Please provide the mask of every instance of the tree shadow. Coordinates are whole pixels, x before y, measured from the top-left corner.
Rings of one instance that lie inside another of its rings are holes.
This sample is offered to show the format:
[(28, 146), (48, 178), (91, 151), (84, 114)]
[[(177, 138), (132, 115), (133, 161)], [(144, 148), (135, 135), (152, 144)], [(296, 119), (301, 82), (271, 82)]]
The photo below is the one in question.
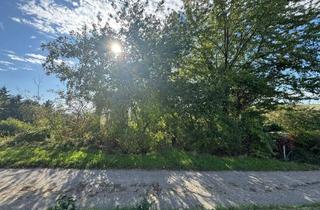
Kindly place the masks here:
[(0, 209), (44, 209), (54, 205), (56, 198), (61, 194), (74, 197), (76, 201), (76, 205), (81, 208), (85, 207), (108, 208), (131, 206), (137, 205), (145, 199), (149, 199), (154, 209), (183, 208), (214, 208), (218, 206), (235, 206), (245, 204), (267, 205), (274, 204), (280, 205), (301, 204), (320, 202), (320, 171), (296, 172), (245, 172), (231, 171), (209, 172), (181, 171), (154, 170), (150, 171), (144, 170), (104, 170), (40, 169), (0, 169)]

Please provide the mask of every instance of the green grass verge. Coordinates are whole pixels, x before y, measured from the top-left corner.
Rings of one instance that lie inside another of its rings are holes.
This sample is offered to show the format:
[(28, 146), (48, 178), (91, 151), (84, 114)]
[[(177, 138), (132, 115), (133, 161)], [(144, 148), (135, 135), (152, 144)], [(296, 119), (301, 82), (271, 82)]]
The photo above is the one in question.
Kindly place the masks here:
[(111, 168), (120, 169), (164, 169), (187, 170), (228, 170), (261, 171), (271, 171), (278, 170), (282, 171), (293, 170), (315, 170), (320, 169), (320, 165), (314, 165), (292, 162), (286, 162), (273, 159), (261, 159), (249, 157), (218, 157), (207, 154), (193, 154), (174, 150), (163, 153), (152, 153), (144, 155), (120, 154), (107, 154), (101, 151), (91, 151), (83, 149), (81, 150), (63, 151), (55, 149), (36, 147), (9, 147), (7, 148), (0, 148), (0, 167), (20, 168), (31, 167), (72, 168), (85, 169), (107, 169)]
[(216, 210), (254, 210), (319, 210), (320, 208), (320, 203), (316, 203), (314, 204), (303, 205), (291, 206), (260, 206), (254, 205), (248, 206), (230, 207), (218, 207)]
[[(319, 210), (320, 208), (320, 203), (316, 203), (314, 204), (301, 205), (293, 206), (277, 206), (273, 205), (269, 206), (247, 205), (243, 205), (236, 207), (218, 207), (214, 209), (217, 210)], [(88, 210), (146, 210), (149, 208), (144, 208), (140, 206), (136, 207), (119, 208), (107, 209), (94, 209), (96, 208), (90, 209), (85, 209)], [(188, 210), (204, 210), (202, 209), (195, 208), (193, 209), (185, 209)]]

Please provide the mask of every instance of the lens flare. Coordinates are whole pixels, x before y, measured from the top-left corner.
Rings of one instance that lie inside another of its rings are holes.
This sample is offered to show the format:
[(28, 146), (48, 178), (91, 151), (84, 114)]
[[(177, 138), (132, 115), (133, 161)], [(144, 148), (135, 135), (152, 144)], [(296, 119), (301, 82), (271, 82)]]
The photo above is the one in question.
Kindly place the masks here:
[(112, 52), (116, 55), (118, 55), (122, 53), (122, 46), (117, 42), (113, 42), (112, 44), (111, 42), (110, 48)]

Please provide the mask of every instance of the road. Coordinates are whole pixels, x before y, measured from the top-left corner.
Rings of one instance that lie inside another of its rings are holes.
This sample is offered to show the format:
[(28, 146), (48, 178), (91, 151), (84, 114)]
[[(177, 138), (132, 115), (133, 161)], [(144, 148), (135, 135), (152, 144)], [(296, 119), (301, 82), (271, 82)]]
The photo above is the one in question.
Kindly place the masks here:
[(290, 172), (250, 172), (228, 171), (204, 172), (191, 171), (143, 170), (89, 170), (57, 169), (0, 169), (0, 209), (45, 209), (53, 205), (58, 195), (74, 196), (78, 207), (98, 207), (132, 206), (144, 199), (148, 199), (155, 209), (200, 207), (211, 209), (218, 205), (223, 206), (250, 204), (266, 205), (271, 204), (289, 205), (298, 204), (306, 204), (314, 202), (320, 202), (320, 171)]

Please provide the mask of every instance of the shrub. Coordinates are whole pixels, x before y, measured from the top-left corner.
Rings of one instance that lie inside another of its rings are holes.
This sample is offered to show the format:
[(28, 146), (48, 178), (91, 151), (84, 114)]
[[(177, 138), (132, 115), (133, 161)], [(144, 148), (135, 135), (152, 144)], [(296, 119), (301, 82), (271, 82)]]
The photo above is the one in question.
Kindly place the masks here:
[(36, 130), (20, 133), (18, 134), (13, 138), (9, 141), (6, 143), (9, 145), (20, 145), (43, 141), (50, 137), (49, 131), (44, 129), (45, 130)]
[(283, 130), (282, 126), (278, 124), (273, 122), (274, 123), (270, 123), (268, 122), (264, 125), (263, 130), (266, 132), (276, 132), (281, 131)]
[(303, 148), (309, 152), (309, 153), (313, 153), (315, 155), (319, 155), (320, 157), (320, 131), (311, 131), (307, 132), (302, 132), (297, 135), (297, 143), (296, 141), (297, 147)]
[(56, 142), (62, 143), (67, 141), (76, 146), (87, 146), (96, 143), (98, 138), (100, 137), (100, 121), (99, 116), (91, 113), (87, 113), (75, 116), (76, 115), (62, 113), (61, 111), (57, 111), (52, 113), (48, 116), (48, 127), (51, 131), (52, 137)]
[(31, 131), (33, 127), (29, 124), (16, 119), (10, 118), (9, 119), (0, 121), (0, 136), (11, 136), (15, 135), (19, 133)]
[(48, 209), (49, 210), (75, 210), (76, 208), (75, 203), (75, 199), (71, 197), (64, 195), (59, 195), (56, 200), (56, 202), (55, 206)]
[(283, 108), (268, 114), (269, 123), (275, 123), (282, 127), (285, 132), (292, 136), (295, 136), (294, 147), (292, 154), (290, 159), (303, 161), (310, 162), (314, 162), (315, 159), (319, 159), (320, 153), (320, 111), (317, 107), (307, 106), (298, 106), (294, 107), (281, 107)]
[(108, 145), (106, 146), (111, 146), (110, 143), (113, 143), (113, 150), (119, 150), (123, 153), (137, 154), (140, 153), (144, 154), (148, 152), (150, 152), (151, 146), (151, 141), (150, 136), (131, 127), (127, 126), (128, 127), (125, 127), (120, 130), (119, 127), (115, 127), (111, 132), (109, 136)]
[(24, 133), (18, 134), (15, 139), (18, 140), (20, 139), (25, 141), (28, 142), (37, 141), (41, 141), (45, 140), (45, 139), (50, 137), (50, 135), (48, 131), (46, 130), (39, 130), (37, 131), (32, 131)]

